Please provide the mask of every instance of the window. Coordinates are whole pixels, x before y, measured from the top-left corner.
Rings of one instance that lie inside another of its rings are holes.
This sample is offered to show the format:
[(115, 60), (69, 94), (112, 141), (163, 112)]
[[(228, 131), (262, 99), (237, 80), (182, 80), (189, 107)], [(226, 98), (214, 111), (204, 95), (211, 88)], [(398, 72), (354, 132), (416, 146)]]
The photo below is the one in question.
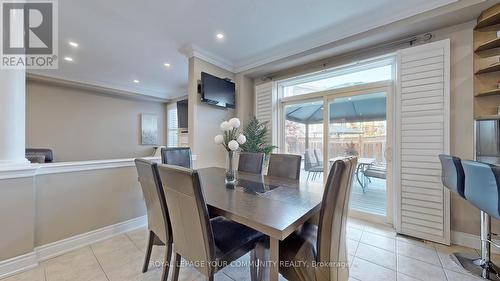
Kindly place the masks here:
[(345, 70), (337, 70), (302, 78), (296, 79), (283, 83), (283, 97), (287, 97), (300, 95), (345, 87), (381, 81), (392, 80), (392, 64), (386, 64), (381, 67), (379, 63), (377, 66), (367, 66), (360, 69), (355, 67)]
[(177, 147), (178, 145), (178, 125), (177, 108), (177, 104), (175, 103), (171, 103), (167, 105), (167, 128), (168, 126), (167, 136), (168, 140), (167, 141), (167, 146), (170, 147)]

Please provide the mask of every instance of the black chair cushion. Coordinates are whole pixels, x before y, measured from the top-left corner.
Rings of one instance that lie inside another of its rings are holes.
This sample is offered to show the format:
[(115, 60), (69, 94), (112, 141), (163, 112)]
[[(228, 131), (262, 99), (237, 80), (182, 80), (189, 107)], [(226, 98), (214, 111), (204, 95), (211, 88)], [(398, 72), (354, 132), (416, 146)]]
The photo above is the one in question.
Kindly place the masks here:
[(218, 260), (232, 261), (242, 256), (254, 248), (255, 243), (264, 237), (264, 235), (257, 231), (243, 225), (227, 219), (221, 216), (210, 219), (212, 227), (216, 249), (216, 256)]

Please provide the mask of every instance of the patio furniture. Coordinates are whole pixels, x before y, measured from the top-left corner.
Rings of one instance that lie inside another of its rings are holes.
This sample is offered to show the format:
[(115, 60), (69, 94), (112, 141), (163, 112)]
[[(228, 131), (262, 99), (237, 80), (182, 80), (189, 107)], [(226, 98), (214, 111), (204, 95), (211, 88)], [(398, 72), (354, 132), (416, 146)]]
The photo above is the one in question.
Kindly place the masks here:
[[(358, 158), (358, 164), (356, 168), (355, 173), (356, 179), (359, 184), (361, 187), (364, 193), (366, 192), (366, 188), (370, 180), (366, 175), (365, 177), (365, 172), (368, 168), (370, 166), (374, 164), (376, 160), (375, 158)], [(337, 160), (344, 159), (348, 157), (337, 157), (329, 159), (329, 163), (333, 163)]]
[(315, 180), (318, 174), (322, 173), (323, 171), (323, 166), (319, 164), (315, 155), (314, 151), (310, 149), (306, 149), (305, 151), (304, 158), (304, 170), (308, 172), (307, 178), (307, 182), (310, 178), (311, 174), (312, 174), (311, 180)]
[(370, 182), (371, 182), (371, 178), (386, 179), (387, 169), (387, 164), (385, 163), (375, 163), (371, 165), (364, 171), (364, 176), (367, 177)]

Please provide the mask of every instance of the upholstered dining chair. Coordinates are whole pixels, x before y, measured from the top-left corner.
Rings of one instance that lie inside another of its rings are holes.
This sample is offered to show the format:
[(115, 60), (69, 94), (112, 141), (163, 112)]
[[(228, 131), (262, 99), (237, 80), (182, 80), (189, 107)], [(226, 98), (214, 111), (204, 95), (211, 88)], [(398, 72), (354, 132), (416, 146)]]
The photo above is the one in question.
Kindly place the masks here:
[(162, 281), (167, 281), (172, 250), (172, 239), (170, 221), (168, 215), (168, 211), (161, 181), (158, 172), (157, 164), (153, 162), (142, 159), (136, 159), (135, 162), (138, 174), (138, 178), (143, 192), (147, 210), (149, 236), (148, 241), (145, 258), (142, 271), (144, 274), (148, 269), (153, 245), (166, 245), (163, 268)]
[(267, 175), (270, 176), (286, 178), (296, 180), (300, 179), (301, 155), (285, 154), (270, 154), (268, 171)]
[(258, 174), (262, 174), (263, 170), (263, 166), (265, 154), (264, 153), (244, 152), (240, 152), (239, 159), (238, 167), (238, 171), (251, 173)]
[(298, 266), (285, 266), (279, 268), (280, 272), (287, 280), (294, 281), (344, 281), (348, 280), (346, 237), (346, 224), (353, 174), (357, 164), (357, 158), (353, 157), (335, 161), (330, 170), (326, 184), (319, 214), (319, 225), (306, 224), (299, 230), (293, 233), (283, 241), (280, 242), (279, 248), (281, 265), (293, 264)]
[(174, 165), (183, 167), (188, 168), (192, 168), (192, 160), (191, 149), (188, 147), (170, 147), (168, 148), (163, 148), (161, 149), (161, 153), (162, 163), (165, 164)]
[[(164, 190), (172, 226), (174, 249), (174, 258), (172, 280), (177, 281), (179, 276), (181, 257), (193, 264), (195, 268), (210, 280), (214, 280), (214, 274), (228, 264), (249, 252), (254, 250), (256, 243), (264, 237), (261, 233), (245, 226), (221, 217), (209, 218), (208, 210), (203, 195), (197, 171), (173, 165), (159, 165), (160, 178), (164, 184)], [(256, 261), (254, 253), (252, 253), (253, 260)], [(253, 281), (255, 276), (251, 274)]]

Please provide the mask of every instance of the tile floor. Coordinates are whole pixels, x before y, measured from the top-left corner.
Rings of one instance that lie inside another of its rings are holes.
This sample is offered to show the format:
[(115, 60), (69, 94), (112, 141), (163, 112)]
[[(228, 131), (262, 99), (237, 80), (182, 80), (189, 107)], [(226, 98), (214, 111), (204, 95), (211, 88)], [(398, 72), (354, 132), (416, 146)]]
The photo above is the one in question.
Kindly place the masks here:
[[(423, 242), (397, 235), (392, 229), (356, 220), (349, 220), (347, 235), (348, 239), (349, 258), (351, 263), (350, 276), (350, 281), (413, 281), (417, 280), (428, 281), (448, 281), (483, 280), (467, 274), (459, 268), (448, 255), (455, 251), (475, 253), (475, 250), (456, 246), (450, 247), (427, 242)], [(139, 229), (101, 242), (91, 245), (43, 262), (37, 268), (2, 280), (3, 281), (147, 281), (160, 280), (162, 269), (151, 267), (147, 273), (142, 274), (141, 270), (147, 238), (147, 229)], [(216, 274), (216, 280), (224, 281), (241, 280), (250, 280), (249, 269), (244, 267), (229, 267)], [(179, 279), (185, 281), (204, 280), (203, 276), (194, 269), (190, 268), (181, 268)], [(162, 261), (164, 247), (155, 247), (153, 254), (153, 261)], [(249, 259), (248, 255), (241, 260)]]

